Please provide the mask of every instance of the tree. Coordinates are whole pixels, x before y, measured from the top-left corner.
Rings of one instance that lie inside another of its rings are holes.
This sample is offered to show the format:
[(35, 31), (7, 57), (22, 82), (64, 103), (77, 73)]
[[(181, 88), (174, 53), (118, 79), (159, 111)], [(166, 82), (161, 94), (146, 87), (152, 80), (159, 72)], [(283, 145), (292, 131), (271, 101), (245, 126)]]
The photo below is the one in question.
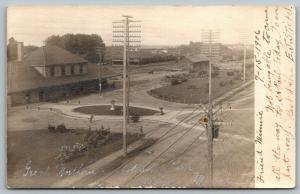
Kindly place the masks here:
[(99, 35), (95, 34), (88, 35), (86, 34), (71, 34), (69, 33), (61, 36), (57, 35), (53, 35), (49, 37), (45, 40), (45, 44), (48, 45), (54, 45), (65, 49), (75, 54), (77, 54), (84, 58), (90, 62), (96, 63), (99, 62), (99, 57), (95, 49), (101, 45), (105, 46), (102, 39)]
[(38, 49), (38, 47), (33, 45), (27, 45), (29, 46), (24, 46), (24, 55), (25, 55), (37, 49)]

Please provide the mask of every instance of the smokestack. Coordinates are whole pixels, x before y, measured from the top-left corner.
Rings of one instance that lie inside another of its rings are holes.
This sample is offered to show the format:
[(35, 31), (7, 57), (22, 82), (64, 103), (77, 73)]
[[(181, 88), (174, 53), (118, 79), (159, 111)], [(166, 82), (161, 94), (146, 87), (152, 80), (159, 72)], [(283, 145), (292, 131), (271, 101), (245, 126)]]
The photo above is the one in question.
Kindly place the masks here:
[(23, 42), (17, 42), (17, 60), (19, 61), (23, 61), (24, 53), (24, 51), (23, 47), (23, 45), (24, 47)]

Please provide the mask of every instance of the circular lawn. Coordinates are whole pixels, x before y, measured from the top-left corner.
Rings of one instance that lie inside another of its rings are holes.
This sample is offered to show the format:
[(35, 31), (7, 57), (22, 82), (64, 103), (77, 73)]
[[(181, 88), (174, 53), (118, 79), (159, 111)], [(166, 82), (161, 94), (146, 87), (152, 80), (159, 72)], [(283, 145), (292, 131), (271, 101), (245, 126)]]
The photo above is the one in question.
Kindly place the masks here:
[[(76, 112), (93, 115), (114, 115), (119, 116), (123, 115), (123, 107), (119, 105), (115, 105), (115, 110), (110, 110), (111, 106), (112, 105), (95, 105), (91, 106), (84, 106), (76, 108), (73, 110)], [(154, 110), (145, 108), (130, 106), (129, 109), (129, 113), (131, 114), (135, 114), (141, 116), (146, 116), (153, 115), (157, 113), (159, 113), (159, 111)]]

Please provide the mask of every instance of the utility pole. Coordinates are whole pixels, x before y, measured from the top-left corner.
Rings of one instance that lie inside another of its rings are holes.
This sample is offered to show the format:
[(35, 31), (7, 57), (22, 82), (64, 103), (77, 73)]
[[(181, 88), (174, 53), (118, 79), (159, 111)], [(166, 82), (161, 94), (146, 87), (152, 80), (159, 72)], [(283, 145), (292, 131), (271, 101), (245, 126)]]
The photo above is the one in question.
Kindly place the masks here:
[(101, 97), (102, 91), (102, 77), (103, 67), (102, 69), (104, 56), (105, 49), (105, 45), (102, 41), (100, 42), (99, 42), (96, 48), (96, 51), (99, 57), (99, 61), (98, 65), (99, 65), (98, 71), (99, 83), (99, 94)]
[(218, 41), (219, 36), (219, 32), (215, 32), (211, 30), (206, 30), (208, 31), (202, 31), (202, 45), (203, 45), (201, 49), (202, 54), (203, 54), (209, 58), (209, 90), (208, 99), (207, 120), (206, 128), (207, 138), (207, 144), (208, 156), (207, 154), (208, 162), (208, 173), (209, 187), (213, 187), (213, 175), (214, 167), (213, 162), (214, 164), (213, 147), (213, 140), (214, 136), (213, 132), (214, 128), (214, 117), (213, 113), (212, 96), (212, 57), (215, 57), (219, 55), (219, 45), (217, 41)]
[(243, 79), (244, 83), (246, 79), (246, 69), (245, 71), (246, 67), (246, 43), (244, 43), (244, 56), (243, 69)]
[(230, 122), (225, 122), (220, 118), (223, 113), (223, 108), (222, 104), (218, 104), (220, 105), (214, 109), (210, 109), (202, 105), (202, 109), (205, 115), (200, 118), (200, 124), (204, 127), (206, 128), (208, 136), (208, 174), (209, 186), (210, 188), (214, 187), (213, 164), (214, 160), (213, 155), (213, 143), (214, 139), (218, 139), (219, 137), (219, 131), (222, 125), (223, 126), (232, 126), (232, 121)]
[(208, 140), (208, 151), (209, 155), (208, 155), (210, 163), (209, 162), (210, 176), (210, 183), (212, 188), (213, 186), (213, 164), (214, 160), (213, 155), (213, 125), (212, 121), (213, 117), (212, 112), (212, 101), (211, 96), (212, 90), (211, 85), (212, 85), (211, 81), (212, 81), (211, 75), (212, 71), (211, 63), (212, 55), (212, 35), (210, 30), (209, 35), (209, 112), (208, 134), (207, 132)]
[(177, 56), (177, 65), (178, 71), (180, 69), (180, 65), (181, 53), (181, 46), (178, 47)]
[(129, 119), (129, 108), (130, 88), (129, 90), (130, 84), (129, 75), (128, 71), (130, 59), (129, 50), (130, 52), (130, 47), (132, 47), (136, 46), (135, 43), (139, 44), (141, 42), (140, 39), (140, 32), (142, 32), (138, 29), (142, 26), (138, 25), (131, 25), (131, 23), (141, 22), (139, 21), (130, 19), (134, 17), (127, 15), (123, 15), (123, 19), (118, 21), (114, 21), (113, 24), (113, 44), (123, 44), (123, 148), (124, 156), (128, 155), (127, 154), (127, 130)]
[(243, 70), (242, 69), (243, 73), (242, 71), (243, 75), (243, 80), (245, 83), (246, 79), (246, 66), (247, 50), (247, 45), (246, 43), (250, 36), (251, 37), (251, 35), (249, 35), (249, 33), (245, 31), (244, 31), (240, 33), (240, 36), (241, 42), (243, 46), (243, 68), (242, 66)]

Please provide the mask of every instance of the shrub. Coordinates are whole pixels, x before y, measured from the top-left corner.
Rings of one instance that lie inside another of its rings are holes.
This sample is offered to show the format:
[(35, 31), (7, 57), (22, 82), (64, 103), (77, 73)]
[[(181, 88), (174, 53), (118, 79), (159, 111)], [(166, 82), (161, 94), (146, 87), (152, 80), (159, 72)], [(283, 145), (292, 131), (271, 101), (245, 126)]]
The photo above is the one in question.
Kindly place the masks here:
[(217, 66), (212, 66), (212, 69), (215, 70), (219, 70), (221, 69)]
[(234, 74), (234, 72), (232, 71), (230, 71), (228, 72), (227, 73), (228, 76), (233, 76)]
[(181, 82), (185, 82), (189, 79), (186, 78), (183, 78), (182, 77)]
[(49, 132), (53, 133), (57, 133), (56, 132), (55, 126), (51, 125), (48, 125), (48, 128)]
[(137, 114), (136, 113), (132, 113), (131, 118), (131, 120), (135, 123), (139, 122), (140, 116)]
[(57, 132), (63, 133), (67, 132), (67, 130), (64, 124), (61, 124), (57, 126), (56, 129)]
[(219, 86), (223, 87), (227, 84), (226, 83), (225, 81), (221, 81), (219, 84)]
[(207, 74), (207, 71), (202, 71), (198, 73), (199, 78), (200, 77), (204, 77), (207, 76), (208, 72)]
[(212, 77), (215, 77), (219, 75), (219, 72), (217, 71), (213, 71), (212, 73)]
[(172, 80), (171, 78), (171, 85), (176, 85), (180, 83), (178, 79), (173, 78)]
[(95, 149), (97, 146), (97, 145), (105, 143), (109, 138), (110, 136), (110, 128), (104, 129), (104, 128), (102, 125), (101, 128), (96, 130), (97, 131), (92, 131), (91, 128), (87, 131), (83, 139), (83, 144), (88, 148), (94, 147)]

